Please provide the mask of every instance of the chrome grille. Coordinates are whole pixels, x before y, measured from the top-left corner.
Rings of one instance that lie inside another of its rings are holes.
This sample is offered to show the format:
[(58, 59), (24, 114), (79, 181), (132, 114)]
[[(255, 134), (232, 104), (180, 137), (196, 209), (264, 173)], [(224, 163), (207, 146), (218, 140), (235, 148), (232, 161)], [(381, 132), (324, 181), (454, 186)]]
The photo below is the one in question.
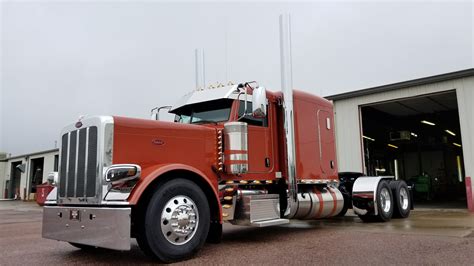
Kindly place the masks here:
[(63, 134), (62, 138), (61, 153), (61, 165), (59, 175), (59, 198), (88, 198), (96, 196), (98, 157), (98, 129), (95, 125)]

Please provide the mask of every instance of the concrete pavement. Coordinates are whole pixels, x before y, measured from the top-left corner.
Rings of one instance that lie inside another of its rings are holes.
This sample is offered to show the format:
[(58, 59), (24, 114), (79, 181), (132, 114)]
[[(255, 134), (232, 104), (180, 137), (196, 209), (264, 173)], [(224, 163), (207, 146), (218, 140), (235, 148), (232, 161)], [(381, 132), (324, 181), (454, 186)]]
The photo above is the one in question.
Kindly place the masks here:
[[(276, 227), (260, 228), (241, 227), (225, 224), (223, 241), (219, 244), (206, 244), (197, 257), (179, 264), (268, 264), (351, 264), (435, 264), (474, 265), (474, 215), (462, 210), (436, 210), (424, 209), (413, 212), (409, 219), (396, 220), (386, 223), (363, 223), (355, 216), (350, 214), (346, 217), (315, 221), (294, 221), (288, 225)], [(141, 253), (134, 239), (131, 251), (123, 252), (100, 249), (87, 252), (75, 248), (66, 243), (41, 238), (41, 221), (42, 209), (34, 203), (0, 201), (0, 265), (36, 264), (69, 264), (76, 263), (109, 264), (113, 263), (128, 264), (149, 264), (154, 262)]]

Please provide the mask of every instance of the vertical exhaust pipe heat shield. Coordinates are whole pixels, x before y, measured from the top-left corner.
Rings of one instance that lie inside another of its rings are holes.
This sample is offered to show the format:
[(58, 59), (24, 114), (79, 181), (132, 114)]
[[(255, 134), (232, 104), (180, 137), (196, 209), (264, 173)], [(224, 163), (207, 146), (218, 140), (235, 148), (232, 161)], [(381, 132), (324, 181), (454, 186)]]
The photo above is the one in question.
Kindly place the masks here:
[(295, 146), (294, 125), (293, 100), (292, 68), (291, 45), (291, 29), (290, 14), (282, 14), (280, 17), (280, 45), (281, 67), (281, 84), (283, 93), (284, 109), (284, 126), (286, 137), (287, 168), (289, 197), (287, 210), (286, 210), (285, 215), (287, 218), (291, 218), (295, 215), (298, 201), (297, 197), (296, 168), (296, 157)]

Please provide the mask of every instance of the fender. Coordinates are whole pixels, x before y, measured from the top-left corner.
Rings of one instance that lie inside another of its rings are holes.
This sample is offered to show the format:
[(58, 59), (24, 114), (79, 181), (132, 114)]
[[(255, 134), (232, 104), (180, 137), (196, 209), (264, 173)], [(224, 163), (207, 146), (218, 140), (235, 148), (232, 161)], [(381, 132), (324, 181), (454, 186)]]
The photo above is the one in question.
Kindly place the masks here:
[(217, 188), (205, 174), (199, 170), (191, 166), (183, 164), (160, 164), (153, 166), (149, 167), (142, 170), (142, 176), (133, 190), (128, 200), (130, 205), (136, 205), (144, 192), (152, 182), (161, 177), (162, 175), (174, 170), (185, 170), (194, 173), (202, 178), (208, 185), (214, 193), (214, 197), (218, 205), (218, 209), (220, 220), (222, 220), (221, 208), (221, 204), (218, 195)]
[[(352, 191), (353, 205), (353, 209), (356, 214), (361, 215), (365, 215), (372, 212), (376, 215), (378, 215), (378, 211), (377, 206), (378, 202), (376, 196), (377, 188), (379, 184), (382, 180), (392, 180), (395, 178), (392, 176), (361, 176), (355, 180)], [(367, 201), (372, 202), (372, 207), (366, 206), (363, 207), (359, 206), (355, 206), (358, 204), (353, 204), (357, 201), (353, 200), (358, 198)]]

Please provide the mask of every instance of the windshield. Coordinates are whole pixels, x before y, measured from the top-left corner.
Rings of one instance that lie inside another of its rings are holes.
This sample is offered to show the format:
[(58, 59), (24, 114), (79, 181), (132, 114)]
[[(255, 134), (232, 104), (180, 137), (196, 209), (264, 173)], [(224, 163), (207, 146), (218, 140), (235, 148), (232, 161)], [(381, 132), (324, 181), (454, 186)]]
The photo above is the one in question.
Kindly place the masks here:
[(232, 99), (221, 99), (217, 100), (199, 103), (186, 106), (173, 111), (174, 115), (176, 113), (175, 122), (184, 123), (194, 124), (203, 123), (215, 123), (219, 122), (228, 121), (230, 114), (233, 101)]

